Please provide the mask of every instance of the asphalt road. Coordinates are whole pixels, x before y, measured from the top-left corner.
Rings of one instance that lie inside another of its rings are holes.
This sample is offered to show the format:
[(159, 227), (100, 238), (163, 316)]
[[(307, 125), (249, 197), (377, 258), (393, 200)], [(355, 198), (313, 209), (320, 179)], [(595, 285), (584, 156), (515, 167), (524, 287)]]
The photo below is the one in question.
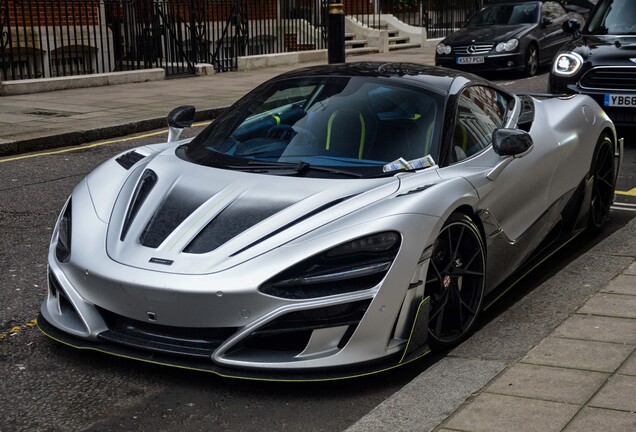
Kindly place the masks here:
[[(136, 430), (301, 431), (342, 431), (435, 362), (433, 357), (379, 376), (339, 382), (302, 384), (256, 382), (222, 379), (212, 375), (161, 367), (68, 348), (46, 339), (32, 324), (46, 291), (46, 258), (49, 239), (59, 211), (74, 185), (103, 160), (125, 149), (160, 140), (166, 136), (160, 131), (147, 136), (119, 139), (109, 144), (0, 163), (0, 275), (0, 372), (2, 379), (0, 390), (0, 430)], [(541, 281), (602, 238), (586, 236), (577, 241), (526, 279), (483, 317), (482, 325), (537, 286)], [(636, 215), (629, 205), (636, 202), (629, 192), (636, 187), (636, 142), (629, 138), (626, 143), (627, 155), (618, 189), (626, 193), (618, 196), (624, 208), (613, 210), (610, 225), (603, 235), (616, 230)], [(511, 91), (545, 92), (546, 74), (530, 79), (512, 80), (493, 78)]]

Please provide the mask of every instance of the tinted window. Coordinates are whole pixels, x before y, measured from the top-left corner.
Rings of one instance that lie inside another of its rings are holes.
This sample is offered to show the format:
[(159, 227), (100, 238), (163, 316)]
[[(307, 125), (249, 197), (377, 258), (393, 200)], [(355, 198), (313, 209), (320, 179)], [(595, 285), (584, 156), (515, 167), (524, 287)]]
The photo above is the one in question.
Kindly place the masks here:
[(454, 160), (459, 161), (479, 152), (488, 147), (491, 142), (492, 133), (495, 129), (503, 126), (509, 100), (508, 96), (488, 87), (480, 86), (473, 86), (465, 89), (459, 97), (458, 109), (452, 143)]
[(609, 34), (613, 35), (630, 34), (636, 34), (636, 3), (632, 0), (601, 0), (594, 14), (590, 19), (588, 25), (588, 32), (594, 34)]
[(534, 23), (538, 22), (539, 8), (537, 3), (525, 3), (516, 5), (499, 5), (487, 7), (481, 10), (467, 23), (467, 27), (478, 27), (496, 25), (513, 25)]

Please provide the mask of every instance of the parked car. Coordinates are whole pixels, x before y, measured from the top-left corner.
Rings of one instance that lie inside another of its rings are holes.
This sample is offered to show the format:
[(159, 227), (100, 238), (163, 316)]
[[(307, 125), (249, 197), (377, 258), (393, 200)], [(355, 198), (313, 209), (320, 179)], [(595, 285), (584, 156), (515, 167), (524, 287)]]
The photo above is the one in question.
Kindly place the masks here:
[(594, 98), (614, 121), (618, 125), (636, 125), (636, 3), (631, 0), (600, 0), (583, 29), (575, 22), (565, 22), (565, 28), (576, 35), (575, 40), (564, 47), (557, 55), (549, 78), (549, 91), (553, 93), (584, 93)]
[(481, 311), (510, 286), (513, 272), (527, 270), (585, 228), (600, 229), (608, 218), (621, 148), (613, 124), (588, 96), (540, 99), (512, 94), (478, 77), (457, 71), (413, 64), (365, 62), (300, 69), (268, 80), (225, 111), (194, 139), (178, 140), (178, 131), (193, 122), (193, 107), (178, 108), (169, 116), (170, 142), (131, 149), (101, 165), (76, 186), (62, 210), (53, 233), (48, 256), (48, 292), (37, 323), (46, 335), (71, 346), (152, 362), (212, 372), (225, 376), (294, 380), (352, 377), (406, 364), (428, 353), (430, 347), (445, 349), (467, 338)]
[(575, 12), (568, 12), (558, 1), (527, 1), (488, 4), (469, 19), (461, 29), (447, 37), (437, 45), (435, 60), (436, 65), (459, 69), (476, 73), (490, 71), (520, 71), (529, 76), (535, 76), (541, 64), (550, 63), (561, 46), (571, 40), (571, 36), (562, 29), (562, 24), (569, 19), (583, 20), (582, 16)]

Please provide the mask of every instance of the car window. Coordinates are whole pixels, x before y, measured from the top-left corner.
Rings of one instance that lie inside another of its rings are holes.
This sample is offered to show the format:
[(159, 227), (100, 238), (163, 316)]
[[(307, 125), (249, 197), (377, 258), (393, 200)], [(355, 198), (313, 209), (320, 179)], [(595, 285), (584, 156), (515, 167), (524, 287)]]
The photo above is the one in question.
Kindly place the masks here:
[(478, 85), (466, 88), (459, 97), (458, 107), (452, 141), (454, 161), (460, 161), (477, 153), (488, 147), (491, 143), (492, 131), (504, 125), (509, 100), (508, 96), (492, 88)]
[(497, 25), (511, 25), (537, 23), (538, 17), (538, 5), (534, 2), (514, 5), (495, 5), (489, 6), (479, 11), (476, 15), (472, 17), (466, 25), (469, 28)]
[(566, 15), (566, 11), (558, 2), (548, 1), (543, 4), (542, 12), (542, 16), (551, 19), (556, 19)]
[(604, 0), (597, 8), (594, 14), (590, 19), (588, 25), (588, 32), (592, 34), (609, 34), (613, 35), (632, 34), (636, 34), (636, 4), (631, 0)]

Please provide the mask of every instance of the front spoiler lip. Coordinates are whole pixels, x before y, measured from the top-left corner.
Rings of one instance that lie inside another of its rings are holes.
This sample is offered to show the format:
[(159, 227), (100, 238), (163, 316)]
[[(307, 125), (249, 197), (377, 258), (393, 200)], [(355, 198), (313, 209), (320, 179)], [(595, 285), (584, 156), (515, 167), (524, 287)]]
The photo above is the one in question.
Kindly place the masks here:
[(429, 308), (429, 298), (421, 303), (405, 350), (374, 361), (353, 365), (349, 367), (340, 367), (295, 371), (223, 368), (211, 361), (207, 362), (135, 349), (117, 344), (90, 341), (70, 335), (58, 329), (51, 324), (39, 313), (37, 323), (39, 330), (48, 337), (62, 344), (81, 350), (89, 350), (153, 364), (200, 372), (212, 373), (223, 378), (229, 378), (262, 381), (295, 382), (309, 382), (330, 381), (357, 378), (388, 371), (411, 363), (425, 356), (431, 352), (427, 343), (415, 340), (417, 333), (421, 334), (422, 326), (428, 324)]

